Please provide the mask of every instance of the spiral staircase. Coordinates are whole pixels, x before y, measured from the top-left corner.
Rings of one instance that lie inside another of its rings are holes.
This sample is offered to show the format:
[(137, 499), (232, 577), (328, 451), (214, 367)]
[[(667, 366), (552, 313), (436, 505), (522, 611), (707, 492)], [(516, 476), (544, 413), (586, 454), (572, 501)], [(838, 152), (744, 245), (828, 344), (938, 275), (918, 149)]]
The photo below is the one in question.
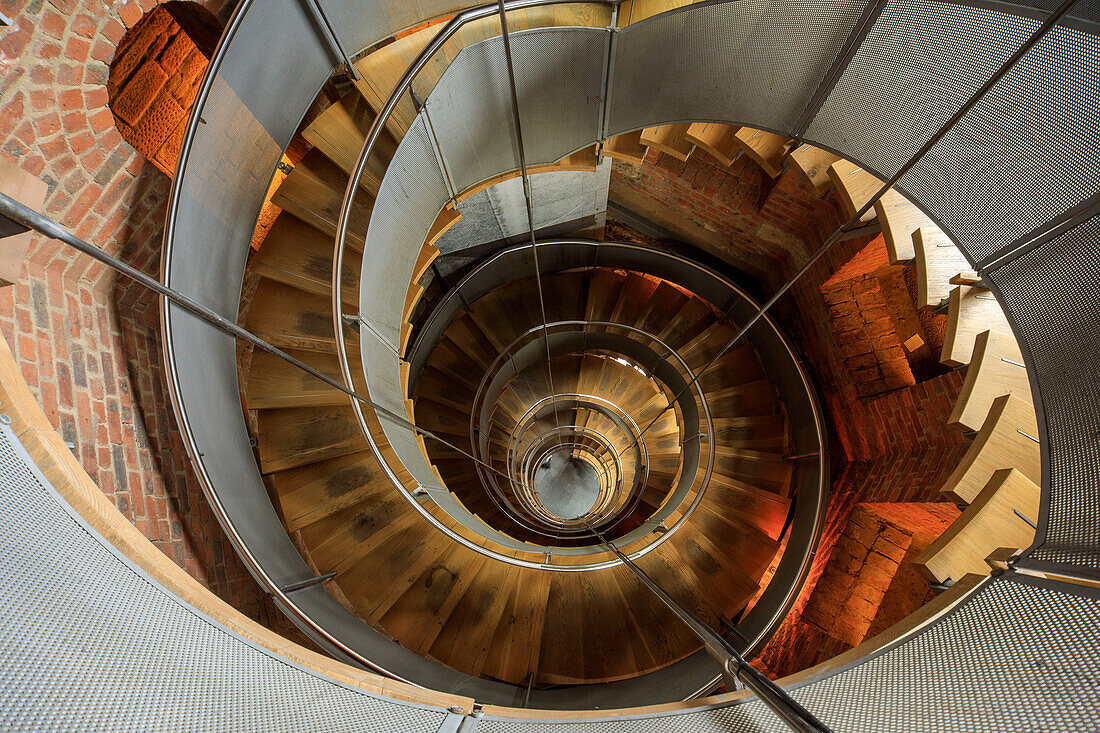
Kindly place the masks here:
[[(174, 301), (163, 306), (166, 367), (179, 428), (209, 500), (252, 573), (296, 624), (339, 663), (292, 648), (208, 601), (98, 504), (18, 388), (6, 386), (2, 403), (26, 406), (5, 433), (6, 517), (81, 562), (51, 563), (51, 551), (21, 553), (4, 575), (21, 622), (42, 640), (38, 656), (11, 645), (26, 675), (0, 708), (14, 728), (80, 727), (82, 710), (102, 727), (150, 719), (125, 702), (112, 711), (90, 700), (123, 678), (143, 647), (159, 650), (140, 676), (144, 697), (170, 728), (197, 727), (228, 712), (238, 728), (338, 729), (350, 720), (377, 730), (773, 730), (785, 719), (782, 700), (739, 692), (711, 659), (717, 642), (748, 657), (774, 634), (806, 579), (821, 527), (830, 479), (822, 411), (801, 359), (767, 311), (791, 283), (762, 305), (722, 273), (674, 252), (631, 243), (536, 237), (529, 176), (595, 169), (602, 157), (641, 161), (647, 146), (677, 156), (750, 157), (770, 178), (796, 174), (821, 193), (833, 187), (856, 228), (875, 219), (893, 262), (915, 262), (918, 308), (949, 308), (941, 362), (968, 369), (951, 421), (977, 433), (972, 447), (943, 490), (968, 509), (919, 560), (934, 579), (955, 584), (896, 628), (784, 684), (793, 698), (835, 730), (1088, 728), (1095, 724), (1097, 540), (1096, 272), (1100, 153), (1095, 144), (1099, 14), (1084, 1), (1044, 27), (1050, 7), (919, 0), (824, 3), (742, 0), (738, 2), (500, 3), (467, 10), (445, 3), (242, 2), (238, 7), (210, 66), (180, 155), (164, 249), (164, 284), (218, 314), (244, 313), (240, 325), (296, 362), (257, 347), (239, 371), (235, 341)], [(528, 206), (529, 240), (499, 247), (441, 288), (435, 272), (439, 242), (473, 194), (520, 177)], [(298, 130), (313, 147), (273, 194), (282, 213), (253, 258), (247, 247), (275, 165)], [(84, 649), (109, 648), (93, 672), (63, 665), (67, 639), (85, 639), (66, 601), (49, 592), (64, 583), (94, 619)], [(347, 93), (304, 126), (299, 123), (333, 73)], [(235, 689), (202, 674), (210, 657), (251, 682)], [(101, 602), (115, 588), (132, 618)], [(269, 54), (283, 39), (297, 48), (291, 59)], [(726, 695), (691, 702), (726, 683)], [(449, 21), (398, 33), (457, 11)], [(977, 91), (973, 110), (952, 116)], [(241, 298), (246, 272), (256, 288)]]

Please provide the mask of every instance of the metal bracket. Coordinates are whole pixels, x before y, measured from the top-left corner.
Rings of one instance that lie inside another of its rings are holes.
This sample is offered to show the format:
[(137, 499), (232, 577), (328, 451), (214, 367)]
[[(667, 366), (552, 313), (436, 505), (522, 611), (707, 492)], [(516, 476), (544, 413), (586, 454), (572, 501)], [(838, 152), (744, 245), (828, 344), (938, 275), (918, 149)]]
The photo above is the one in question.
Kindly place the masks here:
[(276, 169), (288, 175), (294, 170), (295, 167), (284, 161), (280, 160), (276, 165)]
[(330, 580), (336, 576), (338, 572), (334, 571), (320, 576), (317, 576), (293, 583), (288, 584), (279, 588), (283, 593), (289, 593), (304, 589)]

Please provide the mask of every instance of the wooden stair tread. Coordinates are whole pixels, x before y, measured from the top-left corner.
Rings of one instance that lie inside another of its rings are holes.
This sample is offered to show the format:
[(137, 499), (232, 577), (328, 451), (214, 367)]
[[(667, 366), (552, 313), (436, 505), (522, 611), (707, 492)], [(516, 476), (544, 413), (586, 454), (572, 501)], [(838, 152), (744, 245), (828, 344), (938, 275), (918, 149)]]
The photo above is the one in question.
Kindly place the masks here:
[(604, 156), (625, 161), (630, 163), (639, 164), (643, 163), (648, 148), (641, 141), (641, 129), (633, 132), (626, 133), (609, 138), (605, 142), (601, 152)]
[(686, 137), (690, 123), (677, 123), (646, 128), (642, 132), (640, 139), (641, 143), (649, 147), (657, 149), (682, 161), (686, 161), (695, 147)]
[(791, 141), (786, 137), (765, 131), (742, 127), (735, 133), (737, 142), (747, 155), (759, 165), (770, 178), (777, 178), (784, 171), (784, 162)]
[(756, 487), (750, 484), (723, 476), (713, 476), (703, 500), (704, 504), (723, 516), (738, 519), (756, 528), (775, 541), (779, 538), (791, 503), (790, 499)]
[[(343, 509), (305, 527), (300, 531), (319, 567), (327, 572), (351, 572), (360, 560), (378, 548), (394, 544), (394, 538), (411, 530), (423, 533), (425, 523), (400, 497), (378, 494), (362, 504)], [(357, 583), (343, 580), (337, 576), (337, 582), (345, 591), (355, 591)]]
[(738, 126), (713, 123), (692, 123), (687, 130), (686, 137), (688, 141), (709, 154), (723, 165), (728, 167), (733, 163), (741, 149), (740, 145), (737, 139)]
[(1007, 393), (993, 400), (988, 414), (978, 434), (941, 489), (942, 493), (959, 503), (971, 503), (996, 471), (1005, 468), (1015, 468), (1035, 484), (1041, 483), (1041, 464), (1036, 415), (1032, 405), (1016, 396)]
[(1038, 521), (1040, 488), (1016, 469), (1002, 469), (996, 472), (970, 505), (932, 545), (914, 561), (938, 582), (961, 578), (964, 574), (988, 572), (985, 558), (993, 551), (1003, 547), (1022, 549), (1031, 546), (1035, 531), (1032, 525)]
[[(884, 184), (876, 177), (851, 161), (840, 159), (831, 165), (828, 169), (828, 174), (839, 195), (848, 217), (852, 217), (864, 206), (876, 196)], [(876, 216), (875, 208), (871, 208), (859, 219), (864, 222), (872, 221)]]
[[(251, 272), (324, 297), (331, 297), (333, 239), (285, 211), (278, 217), (266, 236), (262, 245), (249, 264)], [(345, 251), (342, 273), (342, 299), (345, 305), (356, 307), (360, 270), (361, 254), (350, 248)]]
[(834, 163), (842, 159), (839, 156), (808, 144), (803, 144), (790, 153), (789, 158), (805, 183), (819, 196), (823, 196), (833, 185), (828, 173), (829, 167)]
[(914, 232), (913, 239), (916, 256), (918, 296), (917, 297), (917, 308), (935, 308), (948, 298), (954, 286), (950, 280), (959, 273), (970, 272), (969, 262), (950, 239), (940, 229), (920, 228)]
[(370, 451), (361, 451), (336, 458), (274, 473), (270, 478), (287, 530), (293, 532), (338, 512), (357, 505), (373, 496), (396, 505), (400, 499)]
[[(358, 91), (352, 91), (328, 107), (301, 133), (304, 138), (323, 153), (349, 176), (353, 173), (375, 115), (369, 104)], [(376, 194), (387, 167), (397, 149), (397, 141), (388, 130), (384, 130), (375, 144), (360, 184), (372, 194)]]
[[(272, 203), (328, 235), (335, 236), (341, 208), (349, 176), (319, 150), (315, 149), (306, 155), (298, 165), (290, 172), (271, 198)], [(352, 248), (362, 251), (364, 244), (364, 238), (373, 204), (373, 198), (364, 192), (354, 198), (350, 220), (348, 243)]]
[(940, 359), (940, 363), (953, 367), (969, 364), (972, 359), (976, 336), (980, 333), (987, 330), (994, 330), (1005, 333), (1011, 333), (1011, 329), (998, 302), (991, 292), (983, 288), (967, 286), (956, 286), (950, 291), (948, 316)]
[[(246, 398), (247, 408), (251, 410), (294, 407), (349, 404), (349, 396), (280, 358), (258, 349), (253, 354), (250, 363)], [(335, 354), (288, 349), (287, 353), (335, 380), (342, 382), (338, 360)], [(357, 359), (353, 359), (351, 365), (353, 379), (357, 389), (365, 391), (365, 381)]]
[(922, 228), (933, 230), (939, 229), (919, 208), (892, 188), (875, 203), (875, 212), (880, 223), (890, 263), (896, 264), (913, 260), (916, 256), (913, 236), (916, 231)]
[[(330, 299), (263, 277), (255, 290), (245, 321), (245, 328), (276, 346), (303, 350), (335, 352), (331, 303)], [(349, 330), (344, 335), (351, 341), (358, 342), (354, 333)]]
[(321, 407), (298, 407), (258, 411), (257, 422), (258, 453), (262, 472), (267, 473), (325, 460), (349, 453), (360, 452), (366, 447), (366, 443), (352, 413), (352, 407), (325, 406)]
[(990, 410), (993, 400), (1004, 394), (1012, 394), (1031, 405), (1030, 383), (1019, 349), (1013, 337), (996, 331), (985, 331), (977, 336), (973, 356), (952, 412), (948, 419), (948, 424), (959, 425), (968, 430), (979, 430)]

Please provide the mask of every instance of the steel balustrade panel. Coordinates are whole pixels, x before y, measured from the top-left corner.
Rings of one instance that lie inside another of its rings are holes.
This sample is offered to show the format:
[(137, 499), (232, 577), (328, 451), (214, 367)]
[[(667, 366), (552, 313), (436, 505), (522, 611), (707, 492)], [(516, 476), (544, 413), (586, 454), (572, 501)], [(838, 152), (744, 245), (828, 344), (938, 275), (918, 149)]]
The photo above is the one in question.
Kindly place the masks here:
[(361, 51), (389, 38), (398, 32), (420, 24), (427, 20), (452, 15), (470, 6), (469, 0), (319, 0), (320, 9), (328, 19), (336, 36), (349, 54), (354, 55)]
[(0, 432), (0, 616), (0, 731), (54, 731), (69, 730), (147, 733), (158, 731), (324, 731), (435, 732), (447, 716), (444, 710), (393, 701), (342, 684), (294, 664), (241, 637), (192, 608), (118, 554), (106, 541), (69, 513), (6, 426)]
[(1029, 556), (1036, 560), (1077, 564), (1100, 568), (1100, 367), (1100, 335), (1097, 314), (1100, 310), (1100, 217), (1094, 217), (1064, 234), (984, 275), (998, 288), (998, 297), (1014, 325), (1016, 338), (1031, 370), (1034, 396), (1042, 407), (1039, 416), (1046, 440), (1044, 448), (1044, 511), (1040, 513), (1040, 545)]
[[(276, 164), (300, 123), (301, 111), (309, 107), (333, 67), (324, 41), (313, 34), (308, 13), (297, 0), (266, 0), (252, 4), (235, 29), (210, 87), (187, 158), (177, 174), (178, 197), (170, 213), (163, 263), (163, 282), (230, 319), (236, 319), (253, 229)], [(226, 407), (241, 404), (234, 339), (175, 306), (166, 306), (164, 325), (166, 361), (175, 414), (196, 469), (208, 491), (219, 489), (229, 515), (237, 521), (242, 535), (273, 577), (282, 578), (309, 572), (274, 512), (255, 461), (242, 411)], [(270, 48), (293, 46), (294, 54), (271, 55)]]
[(791, 135), (803, 111), (845, 43), (866, 3), (862, 0), (804, 0), (740, 0), (736, 2), (702, 4), (660, 15), (626, 27), (618, 35), (612, 73), (607, 136), (669, 122), (703, 120), (738, 123)]
[[(548, 164), (595, 142), (598, 137), (608, 30), (581, 28), (550, 28), (513, 33), (509, 35), (527, 166)], [(503, 38), (499, 36), (462, 48), (425, 102), (446, 168), (457, 193), (476, 184), (520, 167), (520, 163)]]
[[(1094, 682), (1100, 672), (1100, 603), (1095, 596), (1017, 578), (990, 581), (953, 610), (900, 643), (821, 678), (789, 689), (792, 696), (836, 732), (905, 731), (937, 733), (944, 731), (974, 731), (1095, 730), (1100, 718), (1100, 690)], [(478, 726), (477, 733), (655, 733), (673, 730), (689, 733), (753, 733), (786, 729), (757, 699), (699, 711), (566, 723), (485, 718)]]
[[(425, 118), (422, 112), (415, 120), (398, 147), (380, 185), (372, 210), (365, 239), (363, 260), (372, 266), (362, 268), (360, 280), (359, 313), (391, 351), (400, 349), (400, 331), (406, 292), (417, 259), (431, 227), (442, 208), (450, 200), (449, 192), (437, 160)], [(378, 341), (374, 334), (363, 332), (361, 340), (365, 343)]]
[[(1059, 27), (1032, 49), (898, 184), (898, 189), (915, 201), (958, 243), (972, 261), (979, 261), (1086, 199), (1100, 187), (1100, 37), (1079, 29)], [(881, 177), (891, 177), (1038, 28), (1040, 20), (989, 9), (925, 0), (895, 0), (889, 2), (807, 131), (806, 139), (856, 160)]]

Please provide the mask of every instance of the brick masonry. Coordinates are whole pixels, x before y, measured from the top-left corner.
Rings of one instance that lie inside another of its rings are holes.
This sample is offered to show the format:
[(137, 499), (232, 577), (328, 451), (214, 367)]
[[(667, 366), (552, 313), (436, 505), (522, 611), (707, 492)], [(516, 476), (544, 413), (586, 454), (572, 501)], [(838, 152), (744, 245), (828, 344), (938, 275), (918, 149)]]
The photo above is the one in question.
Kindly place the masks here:
[[(968, 446), (962, 432), (945, 424), (962, 382), (960, 372), (945, 372), (933, 356), (942, 341), (942, 318), (914, 310), (915, 283), (912, 265), (889, 265), (882, 237), (854, 239), (834, 245), (771, 312), (798, 344), (828, 408), (835, 472), (825, 527), (807, 582), (787, 618), (752, 660), (775, 677), (792, 673), (826, 660), (849, 648), (855, 636), (835, 635), (804, 616), (859, 503), (939, 502), (938, 489)], [(846, 218), (835, 194), (820, 199), (789, 173), (773, 184), (745, 156), (726, 169), (698, 149), (684, 163), (664, 154), (649, 153), (641, 166), (615, 161), (611, 183), (611, 200), (636, 213), (643, 205), (646, 217), (675, 236), (758, 277), (766, 294), (788, 278)], [(885, 573), (875, 581), (886, 607), (896, 610), (928, 595), (927, 583), (895, 562), (893, 575)], [(903, 350), (902, 341), (918, 331), (927, 345), (913, 354)], [(875, 357), (860, 368), (874, 370), (859, 375), (851, 360), (869, 353)], [(891, 616), (886, 611), (875, 623)], [(823, 591), (833, 583), (827, 577)]]
[[(0, 291), (0, 331), (9, 343), (26, 380), (53, 424), (72, 445), (86, 470), (120, 510), (164, 552), (226, 601), (280, 632), (301, 639), (261, 591), (237, 557), (213, 517), (189, 468), (170, 410), (161, 368), (157, 308), (149, 296), (95, 263), (38, 236), (32, 242), (22, 280)], [(14, 20), (12, 27), (0, 30), (0, 153), (49, 185), (44, 212), (72, 231), (148, 273), (157, 275), (169, 180), (121, 137), (108, 104), (108, 67), (125, 32), (158, 4), (154, 1), (104, 2), (89, 0), (0, 0), (0, 11)], [(209, 0), (207, 10), (225, 17), (231, 9), (220, 0)]]
[(952, 503), (898, 503), (880, 504), (862, 503), (856, 506), (845, 529), (834, 546), (815, 593), (801, 616), (807, 624), (848, 646), (855, 646), (913, 612), (934, 595), (913, 564), (912, 559), (927, 548), (961, 512)]
[(172, 2), (154, 8), (123, 36), (110, 67), (107, 89), (116, 126), (123, 138), (163, 173), (172, 175), (185, 132), (189, 113), (220, 33), (220, 28), (215, 17), (199, 5), (187, 2)]

